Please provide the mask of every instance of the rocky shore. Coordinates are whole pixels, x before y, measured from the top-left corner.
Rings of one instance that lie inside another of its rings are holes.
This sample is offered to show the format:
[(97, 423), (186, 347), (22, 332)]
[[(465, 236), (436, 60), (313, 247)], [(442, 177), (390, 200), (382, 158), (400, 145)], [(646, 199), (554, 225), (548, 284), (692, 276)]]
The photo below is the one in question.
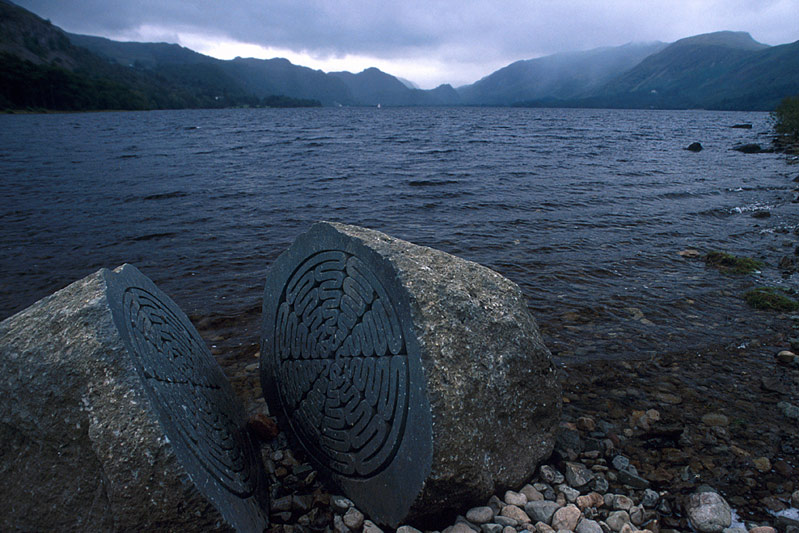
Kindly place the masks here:
[[(438, 524), (409, 524), (401, 533), (414, 533), (414, 529), (452, 533), (509, 533), (527, 531), (627, 532), (632, 531), (753, 531), (760, 533), (775, 530), (790, 533), (799, 532), (799, 518), (789, 510), (799, 508), (799, 356), (799, 316), (786, 316), (790, 329), (740, 346), (720, 346), (696, 352), (666, 354), (643, 361), (592, 361), (559, 369), (563, 389), (564, 417), (555, 453), (528, 484), (494, 496), (483, 506), (464, 510)], [(321, 531), (377, 533), (382, 530), (342, 497), (333, 495), (298, 451), (289, 448), (287, 440), (270, 417), (258, 384), (258, 354), (254, 347), (240, 347), (238, 357), (226, 357), (226, 370), (252, 416), (253, 427), (263, 444), (263, 454), (272, 485), (271, 531), (290, 533)], [(699, 526), (704, 515), (711, 525)]]
[[(799, 533), (799, 355), (799, 314), (752, 310), (748, 319), (771, 324), (760, 336), (738, 344), (703, 347), (680, 353), (661, 353), (641, 361), (596, 360), (559, 366), (559, 377), (563, 390), (564, 416), (554, 454), (523, 487), (512, 487), (478, 506), (443, 518), (436, 524), (409, 524), (398, 529), (402, 533), (414, 533), (418, 530), (448, 533), (496, 533), (570, 531), (582, 533), (698, 531), (702, 532)], [(206, 336), (251, 416), (252, 428), (259, 435), (272, 488), (271, 531), (285, 533), (335, 532), (340, 533), (377, 533), (383, 531), (344, 497), (333, 494), (298, 450), (292, 450), (268, 413), (258, 381), (258, 346), (254, 343), (232, 345), (232, 339), (241, 337), (234, 320), (226, 320), (199, 322), (198, 329)]]

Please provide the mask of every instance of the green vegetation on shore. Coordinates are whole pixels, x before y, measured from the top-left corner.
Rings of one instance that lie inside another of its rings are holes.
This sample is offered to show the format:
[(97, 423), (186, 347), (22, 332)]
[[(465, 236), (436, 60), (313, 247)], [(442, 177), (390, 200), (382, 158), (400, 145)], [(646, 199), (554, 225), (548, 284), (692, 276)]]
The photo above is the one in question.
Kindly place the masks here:
[(775, 124), (775, 131), (779, 134), (791, 136), (796, 140), (799, 140), (799, 95), (784, 98), (774, 112)]
[(706, 265), (716, 268), (722, 272), (728, 274), (732, 274), (743, 275), (752, 273), (762, 268), (764, 264), (756, 259), (745, 257), (737, 257), (725, 252), (713, 251), (707, 254), (704, 258)]
[(744, 295), (745, 302), (756, 309), (765, 310), (773, 310), (783, 312), (794, 312), (799, 310), (799, 302), (787, 296), (784, 290), (768, 287), (760, 287), (747, 291)]

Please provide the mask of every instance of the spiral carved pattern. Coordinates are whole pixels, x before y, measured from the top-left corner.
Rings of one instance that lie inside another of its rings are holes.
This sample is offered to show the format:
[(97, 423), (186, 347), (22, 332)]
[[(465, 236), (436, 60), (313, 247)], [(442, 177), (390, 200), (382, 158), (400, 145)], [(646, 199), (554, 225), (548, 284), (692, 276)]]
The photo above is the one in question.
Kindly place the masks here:
[(241, 497), (253, 495), (257, 476), (252, 458), (248, 456), (249, 445), (236, 423), (236, 411), (228, 390), (222, 385), (224, 378), (199, 335), (154, 294), (137, 286), (125, 289), (122, 306), (129, 337), (133, 346), (133, 355), (151, 397), (168, 420), (164, 421), (166, 435), (175, 446), (184, 445), (208, 473), (229, 491)]
[(283, 406), (299, 439), (318, 460), (340, 475), (356, 478), (370, 477), (382, 471), (395, 456), (404, 433), (408, 407), (409, 372), (406, 345), (399, 317), (383, 285), (368, 266), (356, 256), (337, 250), (316, 253), (304, 261), (288, 279), (275, 317), (272, 353), (277, 385)]

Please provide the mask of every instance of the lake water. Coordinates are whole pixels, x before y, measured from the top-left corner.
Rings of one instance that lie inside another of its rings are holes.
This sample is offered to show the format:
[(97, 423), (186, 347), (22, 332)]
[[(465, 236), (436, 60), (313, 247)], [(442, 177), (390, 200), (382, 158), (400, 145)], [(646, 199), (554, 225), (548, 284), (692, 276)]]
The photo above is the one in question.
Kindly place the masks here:
[[(240, 345), (257, 345), (261, 293), (268, 265), (317, 219), (363, 225), (488, 265), (521, 285), (551, 350), (558, 358), (643, 357), (656, 352), (699, 349), (710, 344), (747, 342), (776, 325), (776, 314), (752, 312), (739, 297), (747, 287), (764, 284), (797, 285), (796, 277), (783, 279), (775, 266), (781, 256), (794, 253), (798, 218), (791, 180), (799, 171), (778, 154), (741, 154), (729, 148), (744, 141), (768, 144), (769, 116), (763, 113), (739, 112), (456, 108), (159, 111), (155, 112), (0, 116), (0, 319), (99, 268), (133, 262), (198, 322), (213, 316), (204, 334), (214, 340), (214, 327), (236, 325)], [(759, 275), (733, 279), (677, 254), (687, 248), (725, 251), (764, 258), (768, 265)], [(697, 154), (682, 149), (695, 140), (706, 148)], [(754, 124), (751, 130), (729, 128), (740, 121)], [(770, 218), (752, 218), (757, 210), (769, 210)]]

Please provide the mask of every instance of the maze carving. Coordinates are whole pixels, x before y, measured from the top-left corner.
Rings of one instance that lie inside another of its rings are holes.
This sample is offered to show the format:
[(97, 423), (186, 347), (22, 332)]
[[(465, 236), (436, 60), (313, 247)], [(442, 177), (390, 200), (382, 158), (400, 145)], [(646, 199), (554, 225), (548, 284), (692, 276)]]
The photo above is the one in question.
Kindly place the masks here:
[(257, 475), (252, 459), (248, 454), (250, 448), (237, 425), (234, 402), (226, 388), (222, 385), (224, 378), (197, 332), (154, 294), (142, 288), (128, 286), (122, 298), (123, 316), (133, 348), (133, 357), (143, 376), (145, 384), (153, 400), (168, 420), (163, 420), (165, 433), (175, 446), (185, 446), (208, 473), (229, 491), (241, 497), (249, 497), (255, 490)]
[(356, 478), (370, 477), (382, 471), (395, 456), (404, 433), (408, 407), (409, 383), (408, 359), (402, 324), (383, 284), (367, 265), (356, 256), (337, 250), (318, 252), (303, 261), (286, 282), (275, 317), (271, 356), (278, 390), (283, 406), (299, 439), (319, 461), (341, 475)]

